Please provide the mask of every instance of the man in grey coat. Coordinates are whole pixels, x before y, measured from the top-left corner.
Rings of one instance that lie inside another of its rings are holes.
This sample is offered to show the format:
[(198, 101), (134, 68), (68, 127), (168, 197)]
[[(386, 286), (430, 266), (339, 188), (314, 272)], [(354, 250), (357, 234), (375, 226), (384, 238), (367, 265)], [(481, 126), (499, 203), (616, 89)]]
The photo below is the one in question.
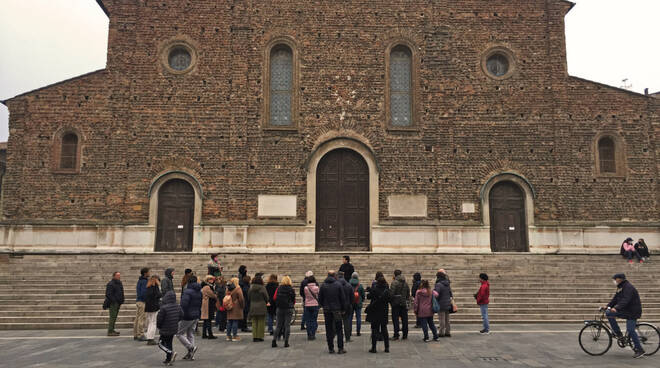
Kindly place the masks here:
[(174, 291), (173, 284), (174, 270), (176, 269), (172, 268), (167, 268), (164, 273), (165, 275), (161, 282), (161, 294), (164, 295), (169, 291)]

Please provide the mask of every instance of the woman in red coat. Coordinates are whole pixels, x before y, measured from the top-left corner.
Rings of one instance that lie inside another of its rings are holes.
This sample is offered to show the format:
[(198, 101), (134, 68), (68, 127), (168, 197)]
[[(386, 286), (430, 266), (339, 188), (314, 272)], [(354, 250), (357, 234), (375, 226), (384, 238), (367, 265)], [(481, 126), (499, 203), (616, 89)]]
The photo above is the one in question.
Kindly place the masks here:
[(482, 334), (489, 334), (489, 321), (488, 316), (489, 294), (489, 288), (488, 275), (484, 273), (480, 273), (479, 277), (481, 284), (479, 291), (474, 295), (476, 299), (477, 304), (479, 305), (483, 322), (483, 329), (479, 332)]

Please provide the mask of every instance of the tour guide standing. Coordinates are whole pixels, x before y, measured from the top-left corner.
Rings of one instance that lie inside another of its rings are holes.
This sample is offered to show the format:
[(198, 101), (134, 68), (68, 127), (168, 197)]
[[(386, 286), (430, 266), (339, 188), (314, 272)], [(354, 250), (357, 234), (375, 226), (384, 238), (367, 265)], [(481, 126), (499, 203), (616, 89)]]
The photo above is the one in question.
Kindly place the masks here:
[(123, 285), (120, 280), (121, 272), (114, 272), (112, 278), (106, 286), (106, 295), (103, 307), (105, 309), (109, 309), (109, 322), (107, 336), (118, 336), (121, 334), (117, 331), (115, 331), (115, 324), (119, 311), (120, 307), (124, 302), (124, 294)]
[(146, 341), (147, 339), (144, 334), (145, 326), (145, 304), (147, 285), (150, 275), (149, 268), (142, 268), (140, 272), (141, 274), (136, 286), (136, 314), (133, 331), (133, 335), (134, 340), (142, 341)]
[(338, 354), (345, 354), (343, 337), (342, 320), (343, 318), (342, 313), (346, 308), (347, 302), (341, 285), (336, 279), (336, 273), (333, 271), (329, 271), (328, 276), (321, 287), (319, 293), (319, 303), (323, 309), (326, 331), (326, 337), (330, 355), (334, 353), (334, 337), (337, 336), (337, 340)]
[(617, 286), (617, 291), (613, 298), (607, 306), (606, 314), (616, 338), (622, 338), (623, 336), (616, 319), (618, 317), (626, 320), (626, 327), (628, 335), (632, 340), (634, 347), (634, 358), (639, 358), (644, 357), (645, 353), (641, 346), (640, 341), (635, 329), (637, 323), (637, 319), (641, 318), (642, 312), (642, 304), (638, 292), (634, 286), (626, 280), (626, 276), (622, 273), (613, 275), (614, 282)]
[(342, 260), (343, 264), (340, 266), (339, 271), (344, 273), (345, 277), (348, 278), (352, 276), (352, 275), (355, 271), (354, 267), (350, 262), (350, 256), (346, 255), (344, 255)]
[(183, 317), (179, 323), (177, 337), (182, 344), (187, 348), (188, 353), (184, 356), (183, 360), (194, 360), (194, 355), (197, 350), (194, 339), (194, 331), (201, 314), (202, 299), (201, 286), (197, 281), (197, 277), (193, 275), (189, 279), (188, 285), (181, 298), (181, 308), (183, 312)]

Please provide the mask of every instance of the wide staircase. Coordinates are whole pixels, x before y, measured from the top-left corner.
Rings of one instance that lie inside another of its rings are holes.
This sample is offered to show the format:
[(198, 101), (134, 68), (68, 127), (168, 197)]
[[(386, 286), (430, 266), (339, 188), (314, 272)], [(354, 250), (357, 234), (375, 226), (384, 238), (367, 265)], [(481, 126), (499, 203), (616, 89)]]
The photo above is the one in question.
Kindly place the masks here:
[[(487, 272), (491, 283), (490, 323), (577, 323), (593, 317), (598, 307), (607, 303), (615, 290), (610, 277), (615, 273), (624, 272), (640, 292), (644, 308), (643, 321), (660, 322), (660, 263), (651, 262), (630, 265), (618, 255), (542, 255), (520, 254), (470, 255), (448, 254), (379, 254), (359, 253), (350, 255), (364, 285), (369, 285), (377, 271), (383, 271), (389, 282), (395, 269), (401, 269), (410, 283), (414, 272), (420, 272), (424, 278), (433, 281), (438, 268), (444, 268), (448, 272), (459, 312), (451, 316), (453, 323), (480, 323), (480, 313), (473, 296), (479, 286), (478, 273)], [(175, 267), (175, 286), (179, 284), (185, 268), (191, 268), (199, 275), (206, 275), (207, 255), (162, 253), (145, 254), (0, 254), (0, 329), (60, 329), (103, 328), (107, 326), (108, 313), (102, 309), (106, 284), (114, 271), (121, 271), (126, 299), (118, 317), (118, 328), (130, 328), (135, 314), (135, 286), (141, 267), (150, 267), (153, 273), (161, 275), (166, 268)], [(220, 254), (225, 276), (236, 275), (239, 265), (246, 265), (250, 276), (257, 272), (291, 275), (295, 283), (299, 283), (307, 270), (312, 270), (321, 283), (328, 269), (339, 269), (341, 254), (317, 253), (313, 254)], [(300, 301), (298, 297), (298, 319), (302, 315)]]

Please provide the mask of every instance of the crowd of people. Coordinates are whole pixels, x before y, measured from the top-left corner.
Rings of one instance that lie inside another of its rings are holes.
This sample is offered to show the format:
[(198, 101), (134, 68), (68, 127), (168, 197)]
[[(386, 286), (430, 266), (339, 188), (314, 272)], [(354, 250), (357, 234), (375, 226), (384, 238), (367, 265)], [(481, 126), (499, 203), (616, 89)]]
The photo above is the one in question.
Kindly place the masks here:
[[(141, 269), (136, 288), (136, 314), (133, 332), (134, 340), (157, 346), (166, 353), (165, 365), (170, 365), (176, 360), (177, 354), (172, 346), (175, 335), (186, 350), (183, 360), (194, 360), (197, 349), (195, 334), (201, 319), (203, 339), (216, 339), (214, 329), (226, 333), (226, 340), (232, 342), (242, 341), (237, 331), (251, 332), (253, 342), (263, 342), (267, 331), (272, 340), (271, 346), (276, 349), (281, 339), (285, 348), (290, 347), (291, 326), (296, 302), (296, 294), (291, 277), (271, 274), (264, 281), (264, 273), (257, 273), (251, 278), (245, 265), (239, 267), (237, 276), (225, 279), (217, 255), (213, 254), (208, 264), (207, 274), (201, 279), (190, 269), (186, 269), (182, 278), (180, 304), (176, 300), (174, 286), (175, 268), (167, 268), (162, 279), (147, 268)], [(450, 314), (457, 311), (448, 274), (444, 269), (438, 270), (434, 282), (423, 279), (419, 273), (414, 274), (411, 288), (401, 270), (394, 270), (390, 284), (382, 272), (377, 272), (374, 278), (364, 286), (349, 257), (344, 255), (339, 271), (329, 270), (323, 282), (318, 282), (313, 272), (308, 270), (297, 292), (303, 305), (301, 329), (307, 332), (307, 340), (315, 340), (318, 327), (318, 317), (322, 308), (325, 324), (325, 333), (329, 353), (346, 354), (345, 344), (351, 342), (355, 326), (355, 336), (361, 336), (362, 315), (371, 326), (371, 353), (376, 353), (378, 341), (384, 341), (384, 353), (389, 353), (390, 341), (409, 338), (408, 313), (411, 308), (416, 316), (415, 327), (422, 329), (425, 342), (451, 336)], [(119, 336), (115, 324), (119, 310), (124, 301), (124, 292), (120, 273), (116, 271), (106, 287), (106, 299), (103, 307), (109, 310), (108, 336)], [(474, 296), (481, 308), (483, 319), (483, 334), (489, 333), (488, 317), (489, 287), (487, 274), (480, 274), (480, 289)], [(394, 330), (391, 338), (387, 327), (391, 308)], [(433, 318), (437, 313), (439, 323), (437, 329)], [(161, 336), (156, 342), (156, 329)]]
[(627, 259), (628, 263), (632, 264), (635, 258), (639, 264), (650, 260), (650, 254), (649, 249), (645, 242), (642, 238), (638, 239), (638, 242), (634, 243), (632, 238), (628, 237), (624, 241), (621, 246), (620, 251), (621, 256)]

